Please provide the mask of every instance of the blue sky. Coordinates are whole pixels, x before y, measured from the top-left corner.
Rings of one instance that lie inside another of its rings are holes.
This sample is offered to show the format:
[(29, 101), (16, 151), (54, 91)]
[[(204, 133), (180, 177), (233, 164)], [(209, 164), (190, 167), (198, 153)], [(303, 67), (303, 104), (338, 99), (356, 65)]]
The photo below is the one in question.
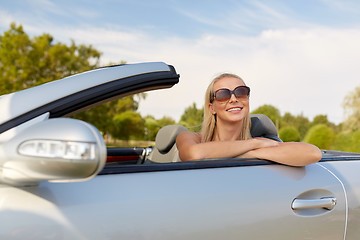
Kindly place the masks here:
[(206, 1), (154, 0), (150, 1), (130, 0), (81, 1), (19, 0), (0, 0), (0, 32), (8, 30), (11, 22), (22, 24), (26, 32), (32, 36), (47, 33), (51, 34), (56, 41), (67, 43), (72, 39), (77, 43), (91, 44), (103, 53), (102, 58), (103, 63), (126, 61), (132, 63), (147, 61), (162, 61), (174, 65), (181, 76), (180, 84), (171, 89), (149, 93), (148, 97), (140, 106), (140, 111), (143, 115), (151, 114), (158, 118), (166, 115), (178, 120), (185, 108), (195, 102), (199, 108), (203, 103), (203, 95), (206, 87), (213, 77), (222, 72), (231, 72), (240, 75), (252, 89), (251, 104), (252, 109), (265, 104), (271, 104), (280, 109), (281, 113), (303, 114), (311, 119), (318, 114), (326, 114), (330, 120), (336, 123), (343, 121), (342, 101), (347, 94), (360, 84), (360, 69), (357, 64), (360, 60), (360, 2), (343, 0), (308, 0), (298, 1), (290, 0), (250, 1), (238, 0)]

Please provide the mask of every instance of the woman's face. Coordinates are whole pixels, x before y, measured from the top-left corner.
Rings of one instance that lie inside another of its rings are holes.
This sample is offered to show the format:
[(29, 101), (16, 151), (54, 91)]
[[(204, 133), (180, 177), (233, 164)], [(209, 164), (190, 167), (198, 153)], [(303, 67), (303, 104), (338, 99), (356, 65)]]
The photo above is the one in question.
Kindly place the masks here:
[[(229, 101), (224, 102), (220, 102), (215, 99), (212, 103), (209, 103), (209, 107), (212, 114), (217, 114), (217, 121), (236, 122), (242, 121), (249, 113), (249, 98), (236, 98), (234, 94), (231, 94)], [(239, 86), (245, 86), (244, 82), (240, 79), (233, 77), (224, 77), (214, 83), (213, 88), (213, 92), (216, 92), (217, 90), (225, 88), (226, 89), (233, 90)]]

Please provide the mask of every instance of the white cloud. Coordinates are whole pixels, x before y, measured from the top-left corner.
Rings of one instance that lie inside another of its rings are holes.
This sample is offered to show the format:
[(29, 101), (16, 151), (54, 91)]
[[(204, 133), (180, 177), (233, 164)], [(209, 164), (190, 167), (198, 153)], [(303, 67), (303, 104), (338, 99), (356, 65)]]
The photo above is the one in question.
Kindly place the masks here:
[(10, 25), (10, 23), (14, 21), (14, 20), (13, 16), (6, 11), (5, 11), (1, 9), (0, 10), (0, 28), (3, 28), (7, 29)]
[[(175, 65), (182, 76), (180, 84), (172, 90), (165, 96), (166, 102), (174, 107), (161, 111), (164, 106), (164, 93), (150, 95), (148, 101), (142, 105), (141, 111), (159, 115), (174, 112), (181, 114), (184, 107), (188, 106), (194, 101), (200, 106), (203, 102), (203, 93), (207, 84), (214, 75), (223, 71), (228, 71), (236, 73), (243, 77), (248, 85), (252, 87), (252, 103), (253, 109), (264, 104), (271, 104), (279, 108), (283, 112), (288, 111), (294, 114), (303, 114), (311, 118), (318, 114), (327, 114), (330, 120), (338, 123), (343, 120), (341, 104), (345, 95), (349, 93), (351, 89), (360, 84), (360, 71), (356, 65), (360, 50), (356, 45), (360, 40), (360, 31), (354, 30), (312, 29), (314, 30), (286, 30), (265, 32), (260, 36), (251, 38), (231, 36), (205, 36), (196, 42), (182, 41), (166, 41), (162, 43), (158, 43), (154, 49), (146, 52), (147, 60), (152, 60), (151, 56), (155, 56)], [(168, 51), (158, 51), (164, 48)], [(155, 106), (160, 106), (155, 111)]]

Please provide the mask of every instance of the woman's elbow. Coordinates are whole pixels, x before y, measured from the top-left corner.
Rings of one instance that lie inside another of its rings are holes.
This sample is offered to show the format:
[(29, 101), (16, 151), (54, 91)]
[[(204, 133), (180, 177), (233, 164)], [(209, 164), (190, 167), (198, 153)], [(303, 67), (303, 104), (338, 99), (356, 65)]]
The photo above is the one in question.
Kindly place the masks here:
[(183, 150), (179, 151), (179, 156), (181, 161), (188, 161), (199, 160), (205, 158), (204, 154), (195, 147), (194, 148), (193, 146), (186, 149), (181, 149)]
[(313, 147), (313, 148), (311, 152), (311, 156), (308, 158), (310, 158), (310, 162), (309, 164), (315, 163), (321, 160), (322, 158), (322, 154), (321, 150), (318, 147), (314, 146)]
[(284, 163), (287, 165), (300, 167), (312, 164), (317, 162), (321, 160), (322, 156), (322, 154), (319, 148), (311, 144), (300, 142), (302, 143), (294, 142), (285, 142), (287, 143), (282, 143), (281, 146), (284, 146), (286, 150), (282, 156), (285, 154), (285, 160), (278, 162)]
[(315, 163), (316, 163), (321, 160), (322, 156), (322, 154), (321, 150), (317, 147), (313, 145), (308, 144), (308, 149), (306, 150), (306, 154), (304, 154), (304, 156), (303, 160), (299, 166), (304, 166), (309, 165)]

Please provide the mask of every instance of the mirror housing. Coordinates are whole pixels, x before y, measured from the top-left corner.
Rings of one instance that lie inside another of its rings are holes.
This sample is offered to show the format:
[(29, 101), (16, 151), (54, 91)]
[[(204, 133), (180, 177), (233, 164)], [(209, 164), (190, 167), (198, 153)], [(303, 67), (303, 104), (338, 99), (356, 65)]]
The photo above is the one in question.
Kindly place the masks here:
[(104, 167), (106, 160), (106, 147), (100, 132), (93, 126), (80, 120), (64, 118), (57, 118), (40, 122), (30, 126), (19, 133), (10, 140), (0, 144), (0, 182), (15, 185), (32, 185), (44, 180), (53, 181), (80, 181), (89, 179), (95, 176)]

